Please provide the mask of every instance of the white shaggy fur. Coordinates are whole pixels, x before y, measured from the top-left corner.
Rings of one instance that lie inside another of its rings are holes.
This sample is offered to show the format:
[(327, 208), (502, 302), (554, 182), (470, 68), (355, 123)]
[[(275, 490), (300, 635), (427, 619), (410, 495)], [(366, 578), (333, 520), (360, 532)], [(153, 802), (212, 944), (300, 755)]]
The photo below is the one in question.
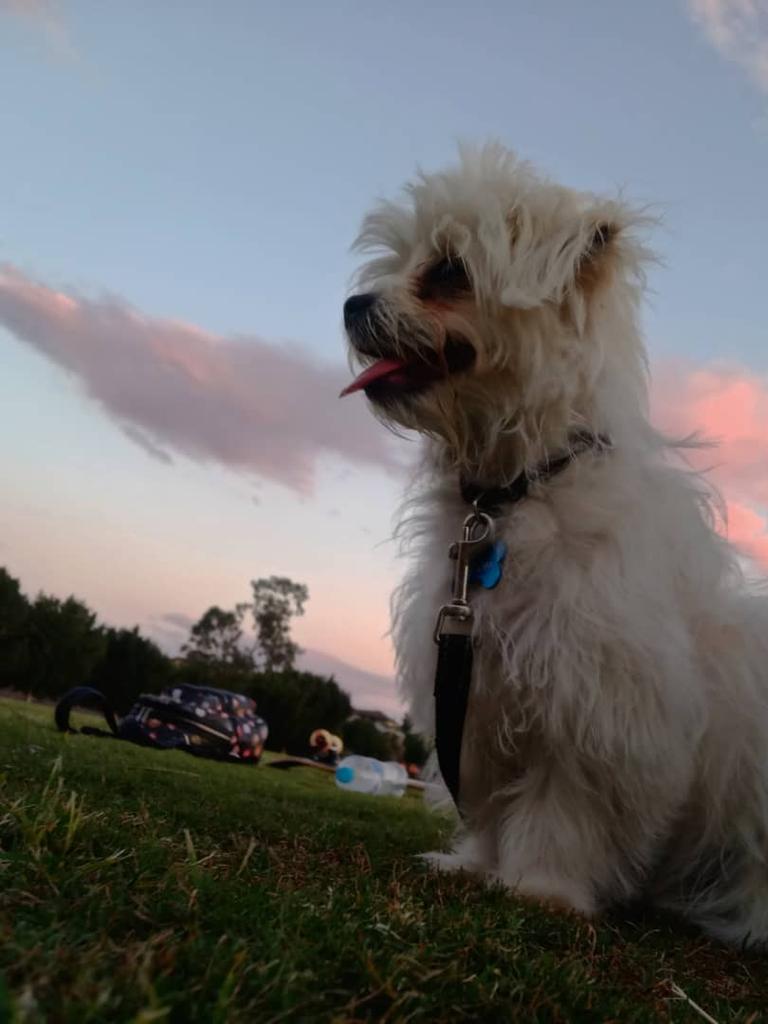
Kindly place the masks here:
[[(499, 588), (473, 593), (477, 647), (461, 764), (462, 828), (452, 853), (436, 857), (443, 867), (464, 868), (502, 881), (520, 893), (593, 914), (611, 904), (642, 898), (677, 909), (718, 938), (747, 945), (768, 943), (768, 602), (743, 581), (735, 551), (715, 532), (712, 490), (648, 423), (645, 352), (636, 321), (646, 255), (635, 236), (644, 221), (621, 202), (580, 194), (545, 181), (498, 145), (463, 151), (456, 169), (419, 177), (402, 205), (382, 204), (365, 220), (359, 244), (377, 253), (360, 273), (361, 284), (378, 299), (364, 329), (375, 353), (417, 357), (427, 348), (440, 352), (451, 333), (473, 344), (475, 364), (417, 392), (372, 402), (382, 419), (426, 434), (426, 446), (400, 528), (414, 561), (394, 600), (394, 633), (400, 683), (418, 729), (433, 733), (434, 624), (437, 610), (450, 596), (449, 544), (458, 538), (467, 508), (459, 497), (459, 476), (496, 486), (566, 450), (575, 431), (609, 436), (611, 451), (581, 453), (557, 478), (533, 485), (528, 499), (506, 509), (496, 525), (509, 550)], [(470, 292), (420, 296), (419, 276), (446, 252), (467, 268)]]

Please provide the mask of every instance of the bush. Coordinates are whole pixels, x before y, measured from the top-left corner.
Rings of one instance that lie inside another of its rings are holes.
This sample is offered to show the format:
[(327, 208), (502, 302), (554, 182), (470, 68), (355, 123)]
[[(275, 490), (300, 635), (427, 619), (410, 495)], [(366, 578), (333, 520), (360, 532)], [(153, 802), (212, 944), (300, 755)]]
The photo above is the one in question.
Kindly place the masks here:
[(63, 601), (41, 593), (31, 606), (27, 620), (29, 643), (29, 666), (28, 677), (23, 688), (38, 697), (57, 698), (74, 686), (81, 685), (90, 678), (92, 672), (107, 648), (104, 630), (96, 625), (96, 615), (83, 603), (71, 596)]
[(309, 736), (314, 729), (323, 728), (334, 734), (340, 734), (344, 723), (352, 710), (349, 698), (332, 677), (322, 677), (309, 673), (290, 670), (276, 673), (255, 673), (250, 676), (246, 693), (256, 701), (257, 711), (267, 721), (270, 732), (267, 744), (272, 750), (284, 750), (292, 754), (304, 755), (308, 754)]
[(427, 759), (429, 752), (429, 748), (426, 742), (418, 733), (406, 732), (404, 742), (404, 760), (407, 764), (411, 764), (423, 767)]
[(103, 655), (91, 674), (88, 684), (104, 693), (112, 707), (121, 715), (126, 713), (140, 693), (156, 693), (166, 685), (171, 675), (171, 662), (153, 642), (140, 635), (137, 627), (131, 630), (110, 628), (106, 632), (106, 647)]
[(190, 685), (212, 687), (250, 695), (249, 688), (254, 674), (252, 670), (245, 669), (237, 664), (214, 662), (207, 662), (194, 657), (189, 657), (186, 661), (174, 663), (169, 684), (185, 683)]
[(352, 753), (375, 758), (384, 761), (392, 760), (395, 754), (394, 743), (395, 738), (381, 732), (372, 721), (364, 718), (354, 717), (344, 724), (342, 735), (345, 747), (344, 754)]
[(0, 567), (0, 688), (7, 687), (19, 690), (24, 690), (29, 669), (29, 646), (28, 631), (29, 603), (21, 591), (18, 580), (13, 577), (4, 569)]

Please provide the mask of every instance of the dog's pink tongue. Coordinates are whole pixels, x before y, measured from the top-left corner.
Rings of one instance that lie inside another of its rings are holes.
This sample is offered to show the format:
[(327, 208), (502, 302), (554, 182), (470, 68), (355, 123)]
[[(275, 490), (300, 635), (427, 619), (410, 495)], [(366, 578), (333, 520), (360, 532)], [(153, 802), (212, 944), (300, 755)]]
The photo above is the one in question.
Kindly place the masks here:
[(367, 368), (350, 384), (341, 392), (339, 397), (343, 397), (354, 392), (364, 389), (375, 381), (395, 374), (404, 369), (407, 364), (401, 360), (382, 358)]

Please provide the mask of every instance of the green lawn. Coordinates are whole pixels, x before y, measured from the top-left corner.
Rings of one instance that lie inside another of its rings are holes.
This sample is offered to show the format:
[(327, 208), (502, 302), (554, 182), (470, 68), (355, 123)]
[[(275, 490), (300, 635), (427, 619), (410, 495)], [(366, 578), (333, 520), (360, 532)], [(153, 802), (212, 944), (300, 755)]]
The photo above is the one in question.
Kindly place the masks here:
[(578, 918), (551, 913), (463, 877), (431, 876), (413, 856), (440, 843), (448, 828), (412, 794), (400, 801), (338, 792), (330, 776), (310, 769), (278, 770), (223, 765), (89, 737), (59, 735), (52, 729), (51, 709), (0, 700), (0, 1022), (186, 1022), (369, 1021), (704, 1021), (682, 992), (718, 1022), (768, 1020), (768, 957), (724, 951), (668, 919), (620, 917), (594, 926)]

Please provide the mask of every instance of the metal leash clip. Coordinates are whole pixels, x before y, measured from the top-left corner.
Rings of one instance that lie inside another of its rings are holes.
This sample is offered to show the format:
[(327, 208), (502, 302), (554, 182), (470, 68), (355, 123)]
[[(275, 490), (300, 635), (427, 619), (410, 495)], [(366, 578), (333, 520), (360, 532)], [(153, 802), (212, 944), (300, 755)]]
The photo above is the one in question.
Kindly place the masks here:
[(464, 519), (462, 540), (452, 544), (449, 550), (449, 557), (455, 561), (451, 601), (440, 608), (433, 636), (435, 643), (439, 643), (443, 635), (459, 635), (470, 636), (472, 628), (473, 612), (467, 597), (471, 556), (492, 542), (494, 533), (494, 521), (488, 514), (475, 510)]

